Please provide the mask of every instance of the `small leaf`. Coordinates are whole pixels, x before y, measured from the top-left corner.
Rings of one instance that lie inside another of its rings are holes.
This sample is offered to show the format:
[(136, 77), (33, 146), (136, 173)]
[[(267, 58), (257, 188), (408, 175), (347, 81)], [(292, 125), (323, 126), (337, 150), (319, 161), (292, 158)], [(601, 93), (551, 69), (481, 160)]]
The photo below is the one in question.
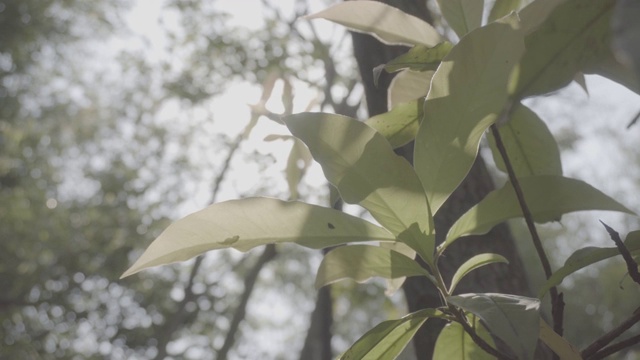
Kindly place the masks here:
[[(375, 240), (388, 241), (395, 241), (395, 237), (383, 228), (337, 210), (299, 202), (288, 202), (267, 198), (248, 198), (217, 203), (177, 221), (170, 225), (159, 237), (155, 239), (142, 255), (121, 277), (126, 277), (147, 268), (186, 260), (214, 249), (232, 248), (243, 251), (266, 244), (290, 242), (316, 249), (354, 242)], [(327, 223), (334, 224), (334, 229), (327, 229)]]
[(443, 313), (434, 309), (424, 309), (407, 315), (400, 319), (385, 321), (377, 325), (366, 333), (358, 340), (343, 354), (337, 359), (344, 360), (358, 360), (362, 359), (391, 360), (397, 357), (411, 340), (422, 325), (428, 318), (445, 318)]
[(507, 84), (512, 68), (519, 60), (524, 50), (523, 35), (517, 30), (516, 17), (512, 16), (478, 29), (463, 38), (445, 58), (433, 77), (430, 90), (425, 103), (425, 120), (421, 123), (416, 140), (414, 153), (415, 167), (425, 189), (433, 214), (437, 211), (464, 178), (474, 162), (478, 152), (480, 140), (488, 127), (494, 123), (507, 101)]
[(461, 38), (468, 33), (477, 28), (481, 25), (484, 6), (484, 0), (436, 0), (439, 6), (442, 14), (451, 28), (455, 31), (457, 35)]
[(405, 70), (398, 73), (392, 80), (388, 92), (388, 100), (389, 108), (393, 109), (401, 104), (407, 103), (426, 96), (428, 91), (430, 82), (433, 75), (434, 71), (417, 72), (409, 70)]
[(540, 319), (540, 333), (538, 338), (563, 360), (581, 360), (583, 359), (578, 349), (561, 336), (556, 333), (543, 319)]
[(375, 1), (350, 1), (336, 4), (325, 10), (305, 17), (309, 19), (322, 18), (344, 26), (352, 30), (373, 35), (379, 40), (388, 45), (413, 45), (422, 44), (430, 47), (434, 46), (442, 41), (440, 36), (432, 26), (420, 19), (391, 6)]
[(323, 259), (319, 268), (315, 284), (316, 288), (331, 284), (344, 279), (352, 279), (360, 283), (364, 282), (374, 277), (379, 277), (387, 279), (395, 279), (403, 277), (416, 276), (426, 276), (432, 279), (435, 285), (435, 279), (423, 268), (414, 260), (398, 252), (378, 246), (364, 245), (355, 245), (351, 246), (342, 246), (335, 249), (326, 254)]
[(569, 0), (555, 8), (543, 23), (532, 33), (526, 37), (526, 52), (519, 67), (518, 83), (515, 93), (517, 99), (543, 94), (560, 89), (572, 81), (576, 73), (592, 62), (597, 62), (609, 54), (610, 32), (610, 18), (616, 0), (594, 0), (586, 2), (582, 0)]
[(393, 148), (400, 147), (414, 140), (414, 139), (423, 116), (423, 108), (424, 98), (420, 98), (407, 103), (398, 105), (388, 112), (374, 116), (366, 121), (365, 123), (377, 131), (387, 139)]
[(343, 200), (348, 203), (362, 205), (383, 226), (416, 251), (428, 262), (432, 260), (434, 245), (432, 219), (424, 191), (418, 177), (408, 162), (394, 153), (389, 143), (383, 136), (367, 125), (354, 119), (338, 115), (317, 113), (304, 113), (286, 117), (285, 122), (292, 133), (306, 144), (317, 162), (322, 166), (325, 176), (339, 191)]
[(490, 253), (485, 253), (474, 256), (461, 265), (456, 271), (452, 278), (451, 285), (448, 293), (453, 293), (456, 287), (462, 278), (472, 271), (483, 266), (494, 263), (504, 263), (508, 264), (508, 260), (502, 256), (498, 254)]
[(445, 41), (433, 47), (429, 47), (422, 45), (417, 45), (412, 48), (406, 53), (388, 62), (384, 67), (386, 71), (391, 73), (405, 69), (409, 69), (415, 71), (426, 71), (431, 70), (435, 71), (444, 57), (449, 53), (453, 46), (450, 42)]
[(520, 6), (521, 0), (496, 0), (491, 10), (488, 18), (488, 22), (492, 22), (501, 18), (507, 15), (512, 11), (518, 10), (519, 6)]
[[(560, 284), (568, 276), (585, 267), (603, 260), (620, 255), (619, 250), (615, 247), (608, 247), (604, 248), (598, 247), (586, 247), (576, 250), (573, 254), (567, 258), (564, 265), (560, 269), (556, 270), (540, 289), (538, 292), (538, 296), (541, 300), (551, 288)], [(632, 255), (640, 255), (640, 241), (636, 240), (640, 238), (640, 231), (636, 231), (628, 234), (624, 243)]]
[[(494, 360), (495, 358), (480, 348), (473, 340), (470, 335), (466, 332), (461, 324), (457, 322), (451, 322), (444, 327), (438, 336), (435, 346), (432, 360)], [(490, 345), (495, 347), (494, 342), (489, 332), (481, 323), (479, 318), (472, 314), (468, 317), (477, 334)]]
[[(635, 214), (619, 203), (583, 181), (559, 176), (546, 175), (521, 178), (519, 180), (525, 199), (535, 221), (541, 223), (557, 220), (561, 215), (571, 212), (589, 210), (598, 210), (617, 211), (631, 214)], [(440, 253), (460, 236), (484, 234), (496, 225), (506, 220), (523, 216), (511, 183), (507, 182), (501, 189), (493, 191), (456, 221), (449, 231), (445, 241), (439, 248)]]
[(539, 311), (540, 301), (537, 299), (513, 295), (487, 293), (481, 294), (472, 293), (448, 297), (447, 302), (474, 314), (484, 321), (491, 333), (504, 341), (514, 352), (518, 359), (533, 359), (539, 332)]
[[(552, 134), (544, 122), (532, 111), (524, 105), (517, 105), (508, 122), (500, 127), (499, 131), (511, 164), (518, 178), (539, 175), (562, 175), (562, 168), (559, 148)], [(506, 173), (506, 169), (502, 157), (497, 149), (493, 135), (489, 134), (489, 141), (495, 163), (498, 168)]]

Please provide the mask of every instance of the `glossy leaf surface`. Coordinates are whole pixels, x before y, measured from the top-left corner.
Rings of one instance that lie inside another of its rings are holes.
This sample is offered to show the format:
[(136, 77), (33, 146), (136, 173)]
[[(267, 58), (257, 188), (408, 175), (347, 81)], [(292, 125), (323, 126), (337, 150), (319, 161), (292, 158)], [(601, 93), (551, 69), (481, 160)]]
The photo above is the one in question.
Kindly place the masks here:
[(374, 116), (366, 121), (365, 123), (377, 131), (387, 139), (393, 148), (400, 147), (414, 140), (423, 116), (423, 110), (424, 98), (419, 98), (407, 103), (399, 104), (388, 112)]
[(217, 203), (173, 223), (157, 238), (153, 241), (142, 255), (122, 276), (125, 277), (147, 268), (187, 260), (210, 250), (228, 248), (246, 251), (260, 245), (289, 242), (316, 249), (353, 242), (376, 240), (395, 241), (395, 236), (379, 226), (337, 210), (299, 202), (289, 202), (268, 198), (248, 198)]

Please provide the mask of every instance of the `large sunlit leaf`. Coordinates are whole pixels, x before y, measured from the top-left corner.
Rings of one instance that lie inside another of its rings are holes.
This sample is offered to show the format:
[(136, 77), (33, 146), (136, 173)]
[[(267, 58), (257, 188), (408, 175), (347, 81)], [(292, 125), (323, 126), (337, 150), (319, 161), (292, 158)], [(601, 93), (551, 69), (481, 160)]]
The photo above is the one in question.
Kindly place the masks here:
[(583, 359), (578, 349), (561, 336), (554, 332), (554, 330), (542, 319), (540, 319), (540, 330), (539, 337), (541, 341), (563, 360), (581, 360)]
[(492, 22), (501, 18), (507, 15), (512, 11), (518, 10), (519, 6), (520, 6), (521, 0), (496, 0), (491, 10), (488, 18), (488, 22)]
[(406, 53), (388, 62), (383, 68), (388, 72), (394, 72), (405, 69), (409, 69), (415, 71), (421, 71), (436, 70), (442, 59), (449, 53), (453, 46), (450, 42), (445, 41), (433, 47), (429, 47), (422, 45), (417, 45), (412, 48)]
[(512, 68), (519, 60), (524, 50), (523, 37), (517, 29), (517, 18), (512, 16), (478, 29), (464, 37), (445, 58), (433, 77), (430, 90), (425, 103), (425, 119), (420, 126), (416, 140), (414, 157), (416, 170), (425, 188), (433, 212), (434, 214), (465, 177), (477, 156), (480, 139), (487, 128), (494, 123), (507, 101), (507, 85)]
[(461, 280), (468, 274), (472, 271), (481, 267), (487, 265), (494, 263), (504, 263), (508, 264), (508, 260), (501, 255), (492, 253), (485, 253), (476, 255), (471, 258), (464, 263), (457, 269), (452, 278), (450, 289), (449, 288), (449, 293), (453, 293), (456, 287)]
[(399, 104), (388, 112), (377, 115), (367, 120), (365, 123), (383, 135), (389, 142), (393, 148), (400, 147), (414, 140), (423, 116), (423, 110), (424, 98), (419, 98), (407, 103)]
[[(432, 360), (494, 360), (495, 358), (480, 348), (473, 340), (460, 323), (456, 322), (451, 322), (444, 327), (438, 336), (435, 346)], [(482, 325), (479, 318), (472, 314), (468, 318), (477, 335), (481, 337), (486, 342), (493, 347), (495, 347), (494, 342), (486, 328)]]
[(365, 124), (354, 119), (338, 115), (318, 113), (304, 113), (283, 118), (292, 133), (308, 146), (315, 160), (322, 166), (325, 176), (339, 191), (343, 200), (348, 203), (359, 204), (369, 211), (378, 222), (415, 250), (428, 262), (432, 260), (434, 244), (432, 219), (424, 191), (418, 178), (410, 164), (403, 158), (395, 154), (388, 141), (379, 133)]
[(358, 340), (343, 354), (338, 358), (341, 360), (363, 360), (367, 359), (386, 360), (394, 360), (411, 340), (418, 330), (427, 319), (435, 317), (442, 318), (443, 314), (439, 311), (434, 309), (423, 309), (405, 316), (401, 319), (385, 321), (377, 325), (366, 333)]
[[(499, 127), (499, 131), (511, 164), (517, 177), (525, 177), (539, 175), (562, 175), (562, 168), (559, 148), (552, 134), (544, 122), (532, 111), (524, 105), (518, 105), (507, 123)], [(503, 160), (497, 149), (494, 137), (489, 133), (489, 142), (495, 163), (500, 170), (506, 173), (506, 168)]]
[(410, 70), (405, 70), (400, 72), (392, 79), (388, 92), (388, 100), (389, 108), (392, 109), (402, 104), (410, 102), (419, 98), (423, 98), (427, 95), (431, 79), (435, 71), (418, 72)]
[(395, 236), (384, 229), (366, 221), (334, 209), (298, 202), (289, 202), (268, 198), (248, 198), (217, 203), (173, 223), (157, 238), (153, 241), (142, 255), (122, 276), (128, 276), (147, 268), (187, 260), (210, 250), (228, 248), (246, 251), (260, 245), (289, 242), (316, 249), (353, 242), (374, 240), (395, 241)]
[(374, 277), (379, 277), (390, 280), (404, 277), (417, 276), (423, 276), (432, 277), (418, 262), (398, 252), (383, 247), (367, 245), (355, 245), (351, 246), (341, 246), (331, 251), (324, 256), (318, 271), (315, 284), (317, 288), (345, 279), (351, 279), (361, 283), (366, 281)]
[[(585, 267), (603, 260), (614, 257), (621, 254), (616, 247), (609, 247), (605, 248), (597, 247), (586, 247), (577, 250), (566, 260), (564, 265), (560, 269), (556, 270), (538, 292), (538, 296), (541, 300), (551, 288), (560, 284), (568, 276)], [(640, 255), (640, 231), (635, 231), (628, 234), (624, 244), (633, 255)]]
[(484, 0), (436, 0), (439, 6), (442, 14), (451, 28), (455, 31), (458, 36), (462, 37), (473, 30), (481, 26), (484, 4)]
[[(589, 210), (603, 210), (624, 212), (630, 214), (635, 214), (619, 203), (583, 181), (559, 176), (546, 175), (522, 178), (519, 180), (525, 199), (535, 221), (541, 223), (553, 221), (570, 212)], [(507, 182), (504, 187), (492, 192), (458, 219), (451, 228), (439, 250), (442, 251), (460, 236), (484, 234), (496, 225), (506, 220), (523, 216), (511, 183)]]
[(474, 314), (484, 321), (491, 333), (504, 341), (514, 352), (518, 359), (533, 359), (539, 332), (539, 309), (540, 303), (538, 299), (506, 294), (480, 293), (472, 293), (448, 297), (447, 302)]
[(571, 82), (575, 76), (584, 66), (603, 58), (610, 52), (610, 20), (615, 0), (593, 0), (586, 2), (582, 0), (569, 0), (555, 8), (543, 23), (532, 33), (526, 37), (526, 52), (519, 67), (518, 81), (515, 92), (516, 98), (520, 98), (547, 93), (562, 88)]
[(430, 47), (434, 46), (442, 41), (441, 37), (433, 27), (419, 18), (403, 12), (396, 8), (377, 1), (348, 1), (336, 4), (324, 10), (306, 17), (310, 19), (322, 18), (342, 25), (352, 30), (373, 35), (384, 43), (391, 45), (415, 45), (420, 44)]

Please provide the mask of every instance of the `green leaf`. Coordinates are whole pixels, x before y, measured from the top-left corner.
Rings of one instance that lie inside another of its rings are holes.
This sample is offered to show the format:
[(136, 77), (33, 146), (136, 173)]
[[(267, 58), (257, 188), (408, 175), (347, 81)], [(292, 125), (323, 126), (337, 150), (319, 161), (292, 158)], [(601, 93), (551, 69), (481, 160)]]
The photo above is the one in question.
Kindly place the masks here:
[(420, 254), (429, 263), (433, 257), (434, 243), (432, 219), (427, 200), (420, 181), (409, 163), (403, 158), (396, 155), (388, 142), (383, 136), (367, 125), (354, 119), (338, 115), (317, 113), (305, 113), (286, 117), (284, 121), (294, 136), (302, 140), (309, 148), (316, 161), (322, 166), (325, 176), (339, 191), (343, 200), (348, 203), (359, 204), (369, 211), (379, 223)]
[[(466, 332), (461, 324), (457, 322), (451, 322), (444, 327), (438, 336), (435, 346), (432, 360), (494, 360), (495, 358), (480, 348)], [(472, 314), (468, 316), (470, 322), (478, 335), (494, 348), (495, 344), (489, 332), (481, 323), (479, 318)]]
[(429, 47), (422, 45), (417, 45), (412, 48), (406, 53), (392, 60), (385, 65), (384, 68), (387, 72), (396, 72), (407, 68), (414, 71), (421, 71), (436, 70), (443, 58), (449, 53), (453, 46), (450, 42), (445, 41), (433, 47)]
[(542, 342), (546, 345), (563, 360), (581, 360), (583, 359), (578, 349), (561, 336), (556, 333), (543, 319), (540, 319), (540, 330), (539, 337)]
[(404, 103), (410, 102), (419, 98), (424, 98), (427, 94), (430, 82), (433, 75), (434, 71), (417, 72), (409, 70), (404, 70), (396, 75), (391, 82), (388, 92), (388, 98), (389, 108), (392, 109)]
[(468, 33), (477, 28), (481, 25), (484, 6), (484, 0), (436, 0), (439, 6), (442, 14), (451, 28), (455, 31), (457, 35), (461, 38)]
[(425, 119), (420, 126), (416, 140), (414, 157), (416, 170), (425, 188), (433, 212), (434, 214), (465, 177), (477, 156), (480, 140), (484, 132), (496, 119), (507, 101), (507, 85), (512, 66), (516, 64), (524, 50), (524, 44), (522, 36), (509, 21), (515, 22), (517, 18), (513, 16), (477, 29), (462, 39), (445, 58), (433, 77), (430, 90), (425, 103)]
[(393, 148), (400, 147), (414, 140), (418, 130), (418, 128), (423, 116), (423, 110), (424, 98), (419, 98), (407, 103), (399, 104), (388, 112), (374, 116), (366, 121), (365, 123), (377, 131), (387, 139)]
[[(384, 248), (392, 250), (400, 253), (406, 256), (411, 259), (415, 259), (416, 252), (407, 245), (401, 242), (380, 242), (379, 245)], [(396, 291), (400, 290), (406, 279), (406, 277), (399, 277), (401, 278), (389, 279), (386, 280), (386, 286), (385, 295), (392, 296)]]
[(488, 18), (488, 22), (492, 22), (501, 18), (507, 15), (512, 11), (518, 10), (520, 6), (521, 0), (496, 0), (491, 10)]
[(526, 50), (519, 67), (519, 72), (515, 95), (517, 99), (543, 94), (562, 88), (572, 81), (576, 73), (592, 62), (596, 62), (606, 56), (610, 51), (610, 20), (615, 0), (593, 0), (586, 2), (582, 0), (569, 0), (555, 8), (543, 23), (532, 33), (526, 37)]
[(316, 249), (354, 242), (375, 240), (388, 241), (395, 241), (395, 237), (386, 230), (359, 218), (347, 214), (337, 210), (299, 202), (289, 202), (268, 198), (248, 198), (217, 203), (177, 221), (170, 225), (159, 237), (155, 239), (142, 255), (121, 277), (128, 276), (147, 268), (187, 260), (210, 250), (228, 248), (246, 251), (257, 246), (274, 243), (292, 242), (304, 246)]
[(590, 65), (585, 69), (585, 73), (601, 75), (624, 86), (638, 94), (640, 94), (640, 81), (633, 70), (623, 65), (616, 59), (612, 53), (610, 53), (598, 62)]
[[(609, 247), (605, 248), (597, 247), (586, 247), (576, 250), (573, 254), (567, 258), (564, 265), (559, 269), (555, 271), (538, 292), (538, 296), (541, 300), (551, 288), (560, 284), (568, 276), (585, 267), (603, 260), (614, 257), (621, 254), (616, 247)], [(640, 231), (636, 231), (628, 234), (624, 244), (633, 255), (640, 255)]]
[(557, 7), (568, 0), (536, 0), (531, 2), (518, 12), (521, 28), (525, 34), (529, 34), (534, 31), (546, 20), (556, 7)]
[(403, 12), (397, 8), (375, 1), (354, 1), (338, 3), (320, 12), (305, 17), (309, 19), (322, 18), (342, 25), (352, 30), (369, 34), (386, 44), (393, 45), (405, 45), (409, 46), (421, 44), (430, 47), (434, 46), (442, 41), (441, 37), (433, 27), (419, 18)]
[[(517, 105), (508, 122), (499, 128), (499, 132), (503, 141), (510, 161), (518, 178), (539, 175), (562, 175), (562, 168), (559, 148), (552, 134), (544, 122), (532, 111), (524, 105)], [(500, 170), (507, 172), (502, 157), (497, 149), (493, 135), (489, 134), (489, 141), (495, 163)]]
[[(635, 214), (619, 203), (583, 181), (559, 176), (545, 175), (518, 179), (528, 206), (535, 221), (541, 223), (557, 220), (561, 215), (571, 212), (589, 210), (598, 210), (617, 211), (631, 214)], [(484, 234), (496, 225), (506, 220), (523, 216), (511, 183), (507, 182), (501, 189), (493, 191), (456, 221), (449, 231), (444, 243), (440, 245), (439, 252), (441, 252), (458, 238), (462, 236)]]
[(472, 293), (448, 297), (447, 302), (474, 314), (484, 321), (491, 333), (504, 341), (514, 352), (518, 359), (533, 359), (539, 332), (539, 309), (540, 303), (538, 299), (506, 294), (480, 293)]
[(356, 360), (365, 359), (388, 360), (395, 359), (411, 340), (418, 330), (427, 319), (431, 317), (444, 318), (444, 314), (438, 310), (432, 309), (424, 309), (407, 315), (400, 319), (385, 321), (377, 325), (366, 333), (358, 340), (343, 354), (337, 359), (344, 360)]
[(423, 268), (414, 260), (398, 252), (383, 247), (367, 245), (354, 245), (352, 246), (342, 246), (335, 249), (326, 254), (323, 259), (319, 268), (315, 284), (317, 288), (345, 279), (351, 279), (361, 283), (366, 281), (374, 277), (379, 277), (387, 279), (395, 279), (403, 277), (416, 276), (425, 276), (431, 279), (435, 285), (435, 279)]
[(501, 255), (492, 253), (486, 253), (480, 254), (474, 256), (461, 265), (456, 271), (452, 278), (451, 285), (448, 293), (453, 293), (456, 287), (462, 278), (472, 271), (483, 266), (494, 263), (504, 263), (508, 264), (508, 260)]

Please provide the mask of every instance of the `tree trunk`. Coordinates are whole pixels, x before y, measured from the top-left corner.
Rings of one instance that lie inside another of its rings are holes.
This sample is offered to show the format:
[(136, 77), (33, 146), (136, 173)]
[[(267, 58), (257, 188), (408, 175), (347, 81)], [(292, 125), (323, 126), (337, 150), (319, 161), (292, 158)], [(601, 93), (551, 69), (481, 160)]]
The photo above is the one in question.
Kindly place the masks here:
[[(509, 259), (510, 265), (499, 264), (484, 267), (469, 274), (457, 288), (457, 293), (476, 292), (498, 292), (522, 295), (530, 294), (523, 266), (516, 249), (511, 233), (506, 225), (499, 225), (486, 235), (469, 237), (453, 244), (439, 261), (439, 266), (447, 282), (457, 267), (473, 255), (488, 252), (498, 253)], [(373, 68), (405, 52), (408, 48), (387, 46), (368, 35), (353, 33), (353, 46), (365, 91), (369, 117), (387, 111), (387, 89), (393, 77), (383, 72), (376, 87), (373, 82)], [(495, 188), (492, 180), (482, 159), (478, 158), (465, 180), (452, 195), (435, 216), (437, 242), (441, 242), (447, 231), (454, 221)], [(413, 277), (407, 279), (403, 287), (410, 312), (421, 309), (437, 307), (442, 305), (434, 286), (425, 279)], [(435, 342), (444, 322), (432, 319), (427, 321), (414, 338), (414, 347), (418, 359), (431, 359)], [(426, 1), (406, 0), (388, 0), (382, 1), (431, 23), (431, 15), (426, 6)], [(412, 161), (413, 145), (409, 144), (396, 152)]]

